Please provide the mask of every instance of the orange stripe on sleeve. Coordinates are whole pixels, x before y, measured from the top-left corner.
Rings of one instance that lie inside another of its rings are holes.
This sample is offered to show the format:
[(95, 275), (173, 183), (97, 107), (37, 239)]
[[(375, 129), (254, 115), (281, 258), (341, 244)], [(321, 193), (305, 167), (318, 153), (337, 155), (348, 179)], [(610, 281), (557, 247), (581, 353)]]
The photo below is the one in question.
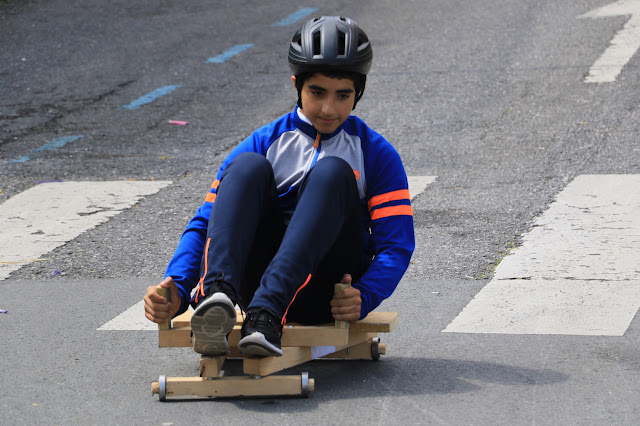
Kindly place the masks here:
[[(206, 196), (204, 202), (214, 203), (217, 195), (213, 192), (209, 192)], [(212, 183), (211, 188), (216, 191), (219, 185), (220, 181), (216, 179), (216, 180)]]
[(375, 220), (391, 216), (398, 216), (405, 215), (412, 216), (413, 214), (411, 206), (407, 205), (401, 205), (395, 206), (381, 208), (376, 210), (371, 213), (371, 219)]
[(405, 200), (410, 200), (410, 194), (408, 189), (403, 190), (399, 190), (386, 193), (378, 195), (370, 199), (368, 206), (369, 210), (370, 210), (379, 205), (390, 201)]

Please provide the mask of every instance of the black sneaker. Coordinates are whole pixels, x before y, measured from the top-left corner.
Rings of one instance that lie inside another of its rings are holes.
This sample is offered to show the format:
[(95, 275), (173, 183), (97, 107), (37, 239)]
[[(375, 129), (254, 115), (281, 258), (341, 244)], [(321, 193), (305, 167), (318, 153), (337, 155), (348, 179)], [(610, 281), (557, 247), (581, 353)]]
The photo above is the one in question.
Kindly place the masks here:
[(213, 294), (200, 303), (195, 310), (191, 319), (191, 328), (194, 340), (193, 349), (198, 353), (209, 356), (215, 356), (226, 355), (229, 351), (227, 336), (232, 330), (236, 322), (236, 314), (235, 305), (225, 293), (218, 292)]
[(281, 343), (281, 333), (282, 335), (281, 321), (274, 312), (266, 308), (252, 308), (247, 311), (247, 314), (242, 326), (242, 338), (238, 344), (238, 348), (244, 353), (249, 355), (264, 356), (282, 356)]

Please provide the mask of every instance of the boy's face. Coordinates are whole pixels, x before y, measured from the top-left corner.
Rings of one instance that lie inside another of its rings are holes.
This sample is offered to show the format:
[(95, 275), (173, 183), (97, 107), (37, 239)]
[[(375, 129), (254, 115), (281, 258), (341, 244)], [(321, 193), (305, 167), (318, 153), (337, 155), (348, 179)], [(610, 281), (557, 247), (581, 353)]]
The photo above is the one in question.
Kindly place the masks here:
[[(302, 106), (301, 110), (319, 132), (327, 134), (336, 130), (349, 116), (353, 108), (355, 100), (355, 90), (353, 81), (349, 79), (341, 79), (331, 78), (319, 73), (316, 73), (305, 81), (300, 95)], [(295, 75), (292, 78), (295, 87)]]

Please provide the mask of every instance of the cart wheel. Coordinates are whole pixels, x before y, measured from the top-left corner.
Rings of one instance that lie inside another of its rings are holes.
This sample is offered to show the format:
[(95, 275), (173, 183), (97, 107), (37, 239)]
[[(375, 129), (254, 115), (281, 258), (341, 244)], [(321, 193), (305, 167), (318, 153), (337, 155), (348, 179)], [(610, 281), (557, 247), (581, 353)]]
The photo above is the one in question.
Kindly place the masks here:
[(159, 378), (159, 401), (163, 401), (162, 402), (166, 401), (166, 376), (162, 374)]
[(309, 397), (311, 391), (309, 383), (309, 376), (308, 372), (302, 372), (301, 375), (301, 395), (305, 397)]
[(371, 342), (371, 356), (372, 360), (376, 361), (379, 360), (380, 356), (379, 349), (380, 338), (378, 337), (374, 337)]

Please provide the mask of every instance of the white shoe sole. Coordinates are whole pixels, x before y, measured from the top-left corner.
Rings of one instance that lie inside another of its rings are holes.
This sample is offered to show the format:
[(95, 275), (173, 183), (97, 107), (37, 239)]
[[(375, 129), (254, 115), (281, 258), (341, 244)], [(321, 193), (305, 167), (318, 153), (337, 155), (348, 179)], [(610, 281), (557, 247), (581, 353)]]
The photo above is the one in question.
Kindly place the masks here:
[(231, 331), (236, 323), (236, 313), (234, 305), (228, 297), (223, 293), (215, 293), (200, 304), (195, 311), (191, 319), (191, 329), (193, 333), (194, 343), (193, 348), (195, 352), (205, 355), (213, 356), (226, 355), (229, 351), (227, 336)]
[(249, 355), (264, 356), (282, 356), (282, 350), (269, 342), (261, 332), (256, 331), (240, 340), (237, 347), (245, 354)]

